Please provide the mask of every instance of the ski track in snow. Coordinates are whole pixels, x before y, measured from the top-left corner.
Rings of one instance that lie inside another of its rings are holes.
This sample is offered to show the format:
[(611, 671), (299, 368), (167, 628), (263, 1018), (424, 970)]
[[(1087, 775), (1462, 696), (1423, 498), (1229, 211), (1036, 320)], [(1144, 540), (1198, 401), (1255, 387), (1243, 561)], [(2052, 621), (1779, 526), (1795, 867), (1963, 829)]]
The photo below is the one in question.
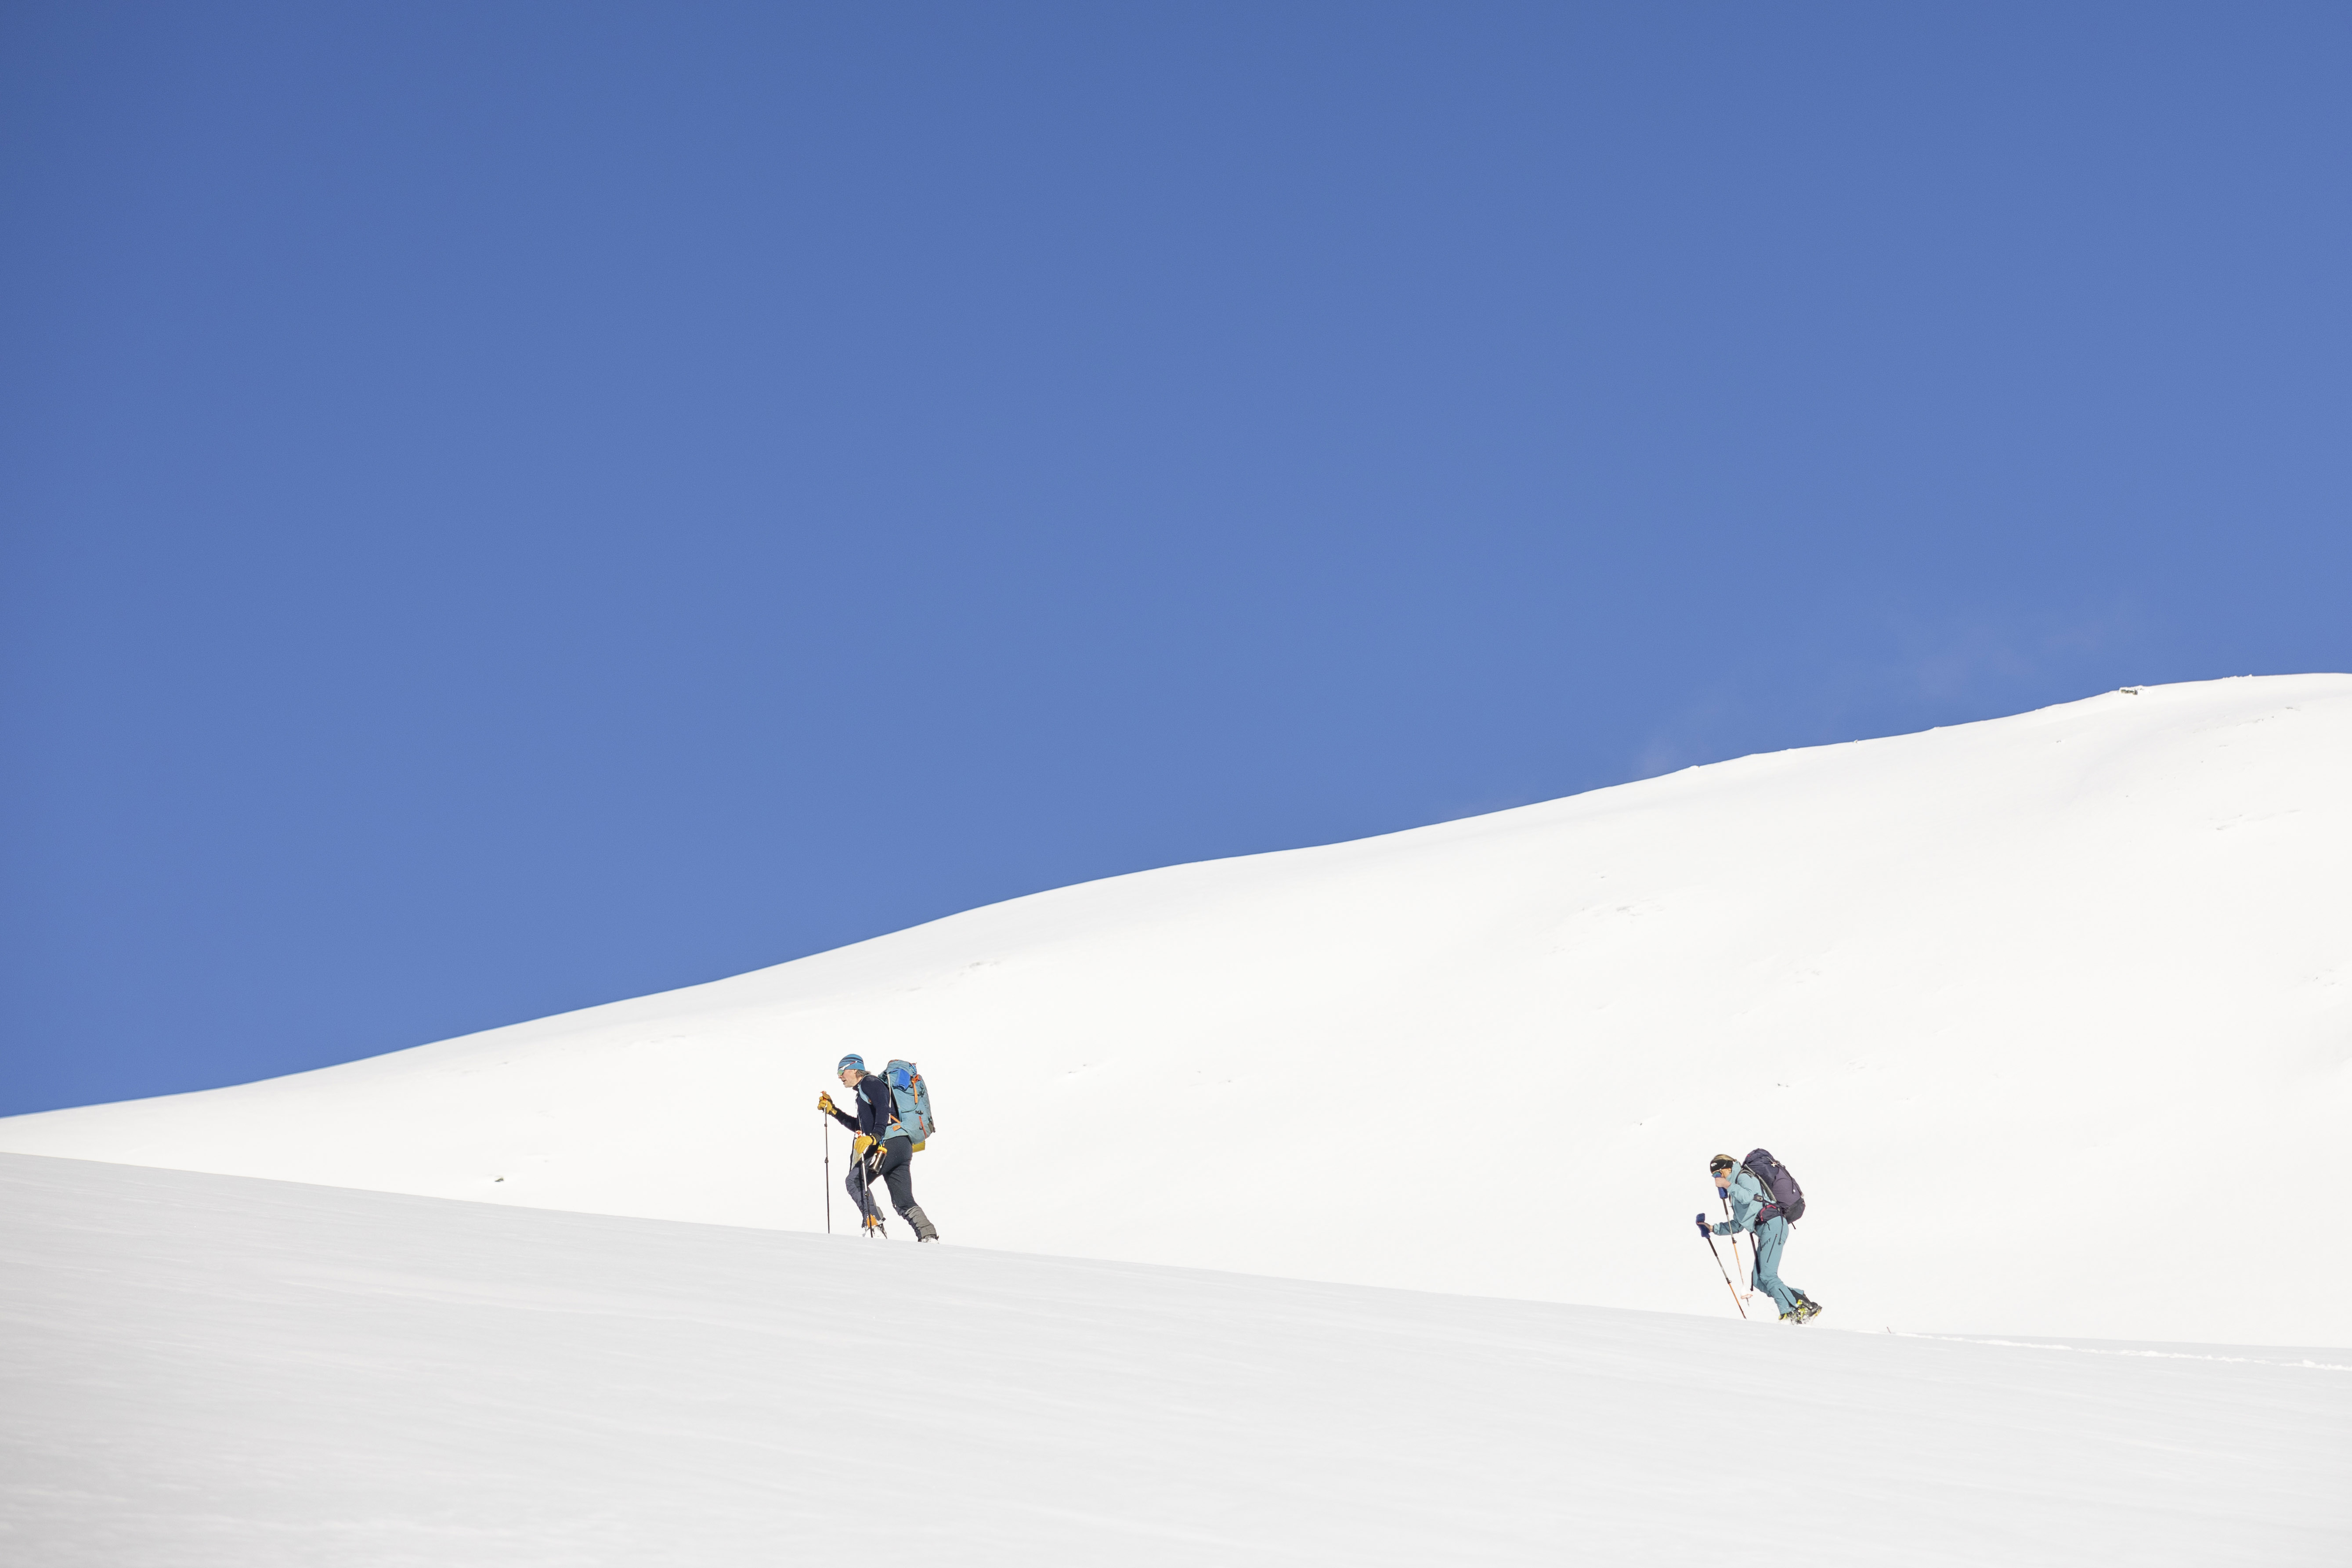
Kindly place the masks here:
[(44, 1568), (511, 1568), (928, 1560), (971, 1565), (1585, 1563), (1664, 1568), (1762, 1554), (1816, 1566), (2334, 1564), (2352, 1559), (2352, 1382), (2252, 1356), (2115, 1346), (2076, 1356), (1967, 1340), (1864, 1333), (527, 1209), (48, 1158), (0, 1155), (0, 1560)]

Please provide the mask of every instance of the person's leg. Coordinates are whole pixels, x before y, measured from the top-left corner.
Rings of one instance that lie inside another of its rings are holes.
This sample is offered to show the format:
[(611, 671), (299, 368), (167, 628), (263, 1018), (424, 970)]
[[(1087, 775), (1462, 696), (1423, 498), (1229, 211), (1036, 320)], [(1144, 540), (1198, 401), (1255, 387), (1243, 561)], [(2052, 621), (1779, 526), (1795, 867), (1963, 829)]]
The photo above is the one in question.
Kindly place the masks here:
[(1776, 1215), (1764, 1222), (1754, 1233), (1755, 1285), (1770, 1296), (1783, 1314), (1794, 1311), (1798, 1305), (1794, 1294), (1780, 1279), (1778, 1270), (1779, 1262), (1788, 1233), (1788, 1226), (1784, 1217)]
[(863, 1162), (853, 1160), (845, 1181), (845, 1185), (864, 1222), (879, 1222), (878, 1209), (873, 1197)]
[(888, 1139), (882, 1146), (884, 1156), (876, 1174), (887, 1184), (894, 1208), (903, 1216), (913, 1205), (911, 1190), (911, 1139), (905, 1137)]
[(911, 1138), (901, 1137), (889, 1140), (885, 1144), (886, 1156), (879, 1173), (887, 1184), (893, 1205), (898, 1213), (916, 1231), (919, 1241), (937, 1240), (937, 1231), (913, 1199), (911, 1188)]

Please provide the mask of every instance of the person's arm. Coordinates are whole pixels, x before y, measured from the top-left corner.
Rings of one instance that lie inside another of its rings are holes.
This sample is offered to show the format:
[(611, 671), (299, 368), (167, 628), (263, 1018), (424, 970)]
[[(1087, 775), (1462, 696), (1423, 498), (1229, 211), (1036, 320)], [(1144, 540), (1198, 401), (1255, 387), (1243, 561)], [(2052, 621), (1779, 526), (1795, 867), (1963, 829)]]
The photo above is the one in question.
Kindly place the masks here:
[(859, 1130), (857, 1117), (840, 1109), (837, 1104), (831, 1102), (828, 1092), (826, 1106), (820, 1109), (826, 1109), (834, 1119), (853, 1133)]
[(1726, 1191), (1732, 1211), (1732, 1218), (1727, 1222), (1718, 1222), (1713, 1227), (1716, 1234), (1728, 1236), (1751, 1230), (1755, 1215), (1761, 1209), (1760, 1192), (1754, 1181), (1744, 1170), (1734, 1175)]
[(876, 1127), (872, 1134), (879, 1143), (894, 1137), (911, 1137), (908, 1129), (900, 1121), (895, 1096), (886, 1076), (871, 1077), (862, 1081), (873, 1084)]
[(860, 1079), (858, 1086), (859, 1107), (856, 1130), (880, 1142), (886, 1138), (887, 1131), (887, 1087), (876, 1075), (868, 1074)]

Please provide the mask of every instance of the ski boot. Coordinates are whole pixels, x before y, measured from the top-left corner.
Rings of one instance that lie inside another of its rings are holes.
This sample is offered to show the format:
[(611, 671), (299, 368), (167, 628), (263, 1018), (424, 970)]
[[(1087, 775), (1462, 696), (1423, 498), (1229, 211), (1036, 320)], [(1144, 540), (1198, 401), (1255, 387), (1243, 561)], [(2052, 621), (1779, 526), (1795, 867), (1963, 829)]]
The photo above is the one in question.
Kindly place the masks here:
[(1798, 1291), (1797, 1296), (1799, 1304), (1795, 1315), (1798, 1323), (1809, 1322), (1822, 1311), (1822, 1305)]
[(864, 1234), (868, 1239), (880, 1238), (887, 1239), (887, 1229), (879, 1215), (868, 1213), (864, 1219)]
[(935, 1242), (939, 1239), (936, 1228), (928, 1218), (919, 1205), (909, 1205), (908, 1208), (902, 1211), (902, 1217), (914, 1228), (919, 1242)]

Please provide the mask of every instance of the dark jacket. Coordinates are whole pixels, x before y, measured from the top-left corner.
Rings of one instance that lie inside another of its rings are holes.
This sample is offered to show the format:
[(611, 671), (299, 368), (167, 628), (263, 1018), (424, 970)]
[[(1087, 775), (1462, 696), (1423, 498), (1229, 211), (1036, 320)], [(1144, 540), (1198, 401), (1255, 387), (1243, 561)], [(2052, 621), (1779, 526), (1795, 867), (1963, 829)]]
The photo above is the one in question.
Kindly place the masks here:
[(862, 1076), (856, 1088), (857, 1108), (855, 1114), (836, 1108), (835, 1119), (850, 1131), (872, 1137), (878, 1142), (895, 1136), (908, 1136), (904, 1129), (897, 1123), (895, 1103), (887, 1084), (881, 1076), (869, 1072)]

